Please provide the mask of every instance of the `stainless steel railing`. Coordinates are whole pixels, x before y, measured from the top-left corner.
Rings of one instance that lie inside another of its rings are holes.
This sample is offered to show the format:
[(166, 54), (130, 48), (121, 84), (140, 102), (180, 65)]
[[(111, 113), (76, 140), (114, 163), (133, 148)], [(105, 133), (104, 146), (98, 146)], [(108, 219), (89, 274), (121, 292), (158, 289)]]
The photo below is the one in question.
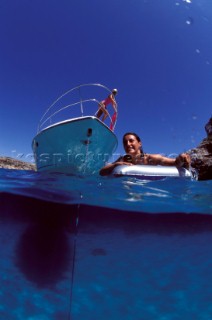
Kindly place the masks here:
[[(47, 109), (41, 118), (39, 122), (37, 132), (39, 132), (50, 125), (54, 124), (61, 121), (76, 117), (82, 117), (86, 115), (95, 116), (98, 110), (101, 99), (102, 100), (112, 92), (104, 85), (93, 83), (88, 84), (83, 84), (75, 87), (69, 90), (64, 93), (53, 102)], [(107, 109), (108, 115), (108, 119), (106, 125), (113, 131), (115, 127), (117, 119), (117, 111), (115, 117)], [(76, 113), (65, 114), (61, 115), (65, 110), (79, 106), (78, 110), (74, 109)], [(89, 97), (90, 94), (97, 95), (98, 99)], [(56, 117), (60, 114), (61, 116), (60, 120)], [(116, 111), (117, 109), (117, 102), (116, 104)], [(87, 93), (87, 89), (89, 90)]]

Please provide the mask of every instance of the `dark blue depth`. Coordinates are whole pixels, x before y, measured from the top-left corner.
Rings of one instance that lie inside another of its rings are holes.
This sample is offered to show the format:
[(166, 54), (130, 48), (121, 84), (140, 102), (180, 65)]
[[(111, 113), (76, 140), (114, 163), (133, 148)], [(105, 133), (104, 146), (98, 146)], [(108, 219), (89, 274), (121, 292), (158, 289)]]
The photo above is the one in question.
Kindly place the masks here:
[(1, 254), (0, 267), (1, 272), (0, 289), (1, 296), (0, 305), (0, 319), (14, 320), (19, 319), (59, 320), (127, 319), (212, 319), (212, 308), (211, 304), (212, 294), (211, 286), (212, 280), (211, 266), (212, 262), (212, 216), (203, 214), (165, 213), (151, 214), (110, 209), (94, 206), (61, 204), (2, 192), (0, 198), (0, 210), (1, 232), (0, 250)]

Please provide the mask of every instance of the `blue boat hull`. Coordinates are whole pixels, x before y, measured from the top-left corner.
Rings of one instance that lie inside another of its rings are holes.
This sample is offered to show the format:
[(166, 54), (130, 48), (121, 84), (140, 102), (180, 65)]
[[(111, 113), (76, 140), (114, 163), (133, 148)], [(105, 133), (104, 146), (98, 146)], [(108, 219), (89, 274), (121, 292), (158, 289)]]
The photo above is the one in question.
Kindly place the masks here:
[(60, 122), (46, 128), (36, 135), (33, 140), (32, 144), (36, 165), (38, 171), (43, 171), (60, 172), (72, 174), (93, 174), (98, 172), (99, 170), (111, 156), (117, 146), (118, 142), (115, 134), (102, 122), (94, 116), (88, 116), (68, 120)]

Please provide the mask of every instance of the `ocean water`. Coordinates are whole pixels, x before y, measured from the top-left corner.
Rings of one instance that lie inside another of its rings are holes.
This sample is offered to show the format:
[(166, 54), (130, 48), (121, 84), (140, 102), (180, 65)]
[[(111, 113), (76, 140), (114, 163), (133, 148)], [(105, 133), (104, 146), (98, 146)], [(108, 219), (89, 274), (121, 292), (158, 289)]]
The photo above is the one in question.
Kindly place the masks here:
[(29, 171), (8, 170), (0, 169), (0, 226), (1, 230), (0, 253), (0, 319), (11, 320), (92, 320), (98, 319), (145, 320), (177, 320), (188, 319), (207, 320), (212, 319), (212, 203), (211, 199), (212, 181), (195, 181), (176, 179), (166, 179), (162, 181), (144, 181), (131, 178), (118, 178), (94, 176), (90, 177), (80, 177), (62, 174), (42, 174)]

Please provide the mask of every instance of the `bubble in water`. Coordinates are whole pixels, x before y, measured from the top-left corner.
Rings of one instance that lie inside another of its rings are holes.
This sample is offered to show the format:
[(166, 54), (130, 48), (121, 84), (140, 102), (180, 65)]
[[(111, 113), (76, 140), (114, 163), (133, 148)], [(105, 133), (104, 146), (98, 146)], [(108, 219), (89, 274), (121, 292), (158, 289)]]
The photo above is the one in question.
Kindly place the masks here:
[(186, 24), (191, 25), (195, 22), (194, 21), (192, 17), (188, 17), (187, 21), (186, 19)]

